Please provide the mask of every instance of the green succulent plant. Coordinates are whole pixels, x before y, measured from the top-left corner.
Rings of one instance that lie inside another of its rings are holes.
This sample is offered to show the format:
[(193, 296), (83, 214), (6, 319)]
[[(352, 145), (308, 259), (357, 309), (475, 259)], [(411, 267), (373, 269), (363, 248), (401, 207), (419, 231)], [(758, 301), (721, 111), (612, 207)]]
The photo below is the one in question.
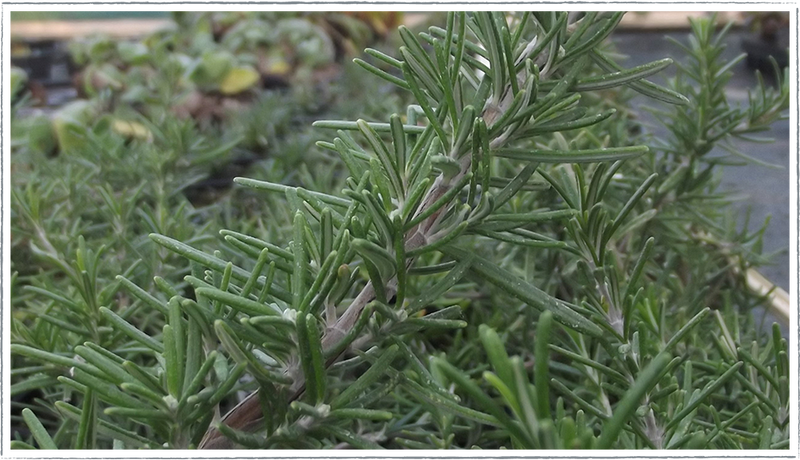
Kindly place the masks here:
[(12, 99), (19, 95), (22, 91), (24, 87), (28, 80), (27, 74), (21, 68), (12, 66), (10, 73), (10, 85), (11, 95)]

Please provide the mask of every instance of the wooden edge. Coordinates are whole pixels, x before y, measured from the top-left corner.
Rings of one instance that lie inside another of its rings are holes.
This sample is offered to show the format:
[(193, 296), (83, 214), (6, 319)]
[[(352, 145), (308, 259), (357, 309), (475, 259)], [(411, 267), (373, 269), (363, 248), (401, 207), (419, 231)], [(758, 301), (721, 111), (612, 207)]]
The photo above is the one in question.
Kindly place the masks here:
[(769, 281), (755, 269), (749, 268), (746, 273), (746, 280), (748, 288), (752, 290), (756, 294), (764, 296), (768, 299), (768, 310), (773, 314), (787, 327), (790, 323), (790, 300), (787, 292)]
[(425, 26), (425, 23), (428, 18), (428, 13), (404, 13), (402, 17), (402, 24), (407, 27), (412, 28), (420, 26)]
[[(694, 18), (709, 17), (712, 13), (703, 11), (650, 11), (640, 12), (630, 11), (624, 15), (618, 27), (618, 30), (627, 30), (631, 31), (638, 30), (644, 31), (651, 30), (676, 30), (689, 29), (690, 26), (689, 19)], [(744, 25), (744, 18), (741, 12), (725, 11), (716, 12), (718, 24), (724, 24), (731, 21), (737, 26)]]
[[(665, 30), (688, 30), (690, 27), (689, 18), (695, 18), (708, 17), (716, 12), (718, 24), (724, 24), (732, 20), (735, 26), (745, 25), (745, 18), (741, 12), (729, 11), (710, 12), (704, 11), (629, 11), (622, 18), (617, 29), (630, 31)], [(406, 13), (402, 21), (408, 28), (423, 25), (428, 15), (424, 13)]]
[[(731, 265), (733, 273), (743, 276), (747, 287), (752, 293), (763, 297), (767, 300), (766, 307), (769, 312), (776, 316), (779, 321), (784, 325), (788, 327), (790, 324), (791, 304), (789, 296), (785, 290), (771, 282), (754, 268), (748, 268), (743, 274), (740, 268), (742, 264), (740, 256), (725, 254), (725, 250), (720, 248), (727, 257)], [(696, 234), (695, 238), (699, 241), (713, 244), (713, 242), (706, 233)]]
[[(58, 20), (26, 21), (11, 21), (10, 26), (11, 39), (32, 40), (62, 40), (97, 34), (103, 34), (118, 38), (129, 38), (140, 37), (173, 23), (170, 19), (116, 19), (112, 20), (76, 20), (72, 21)], [(619, 25), (619, 30), (655, 30), (688, 29), (689, 25), (688, 19), (707, 16), (711, 13), (700, 11), (650, 11), (638, 12), (632, 11), (624, 15)], [(722, 11), (716, 13), (719, 23), (731, 21), (740, 26), (745, 22), (741, 12)], [(408, 27), (424, 23), (427, 13), (405, 13), (403, 21)]]
[(67, 40), (97, 34), (106, 35), (115, 38), (130, 38), (141, 37), (160, 29), (170, 26), (173, 22), (169, 19), (126, 19), (122, 20), (88, 20), (66, 21), (57, 20), (37, 21), (11, 21), (10, 26), (10, 33), (11, 39), (30, 40)]

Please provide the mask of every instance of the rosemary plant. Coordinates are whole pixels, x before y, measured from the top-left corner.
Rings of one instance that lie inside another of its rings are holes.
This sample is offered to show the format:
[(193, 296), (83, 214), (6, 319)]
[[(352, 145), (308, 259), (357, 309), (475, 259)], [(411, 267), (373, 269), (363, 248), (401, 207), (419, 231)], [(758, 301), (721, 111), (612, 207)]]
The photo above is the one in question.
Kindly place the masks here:
[[(787, 90), (755, 94), (748, 111), (728, 107), (721, 89), (730, 66), (719, 62), (711, 22), (695, 22), (691, 64), (666, 88), (645, 80), (671, 64), (671, 58), (624, 70), (605, 52), (603, 43), (619, 22), (623, 13), (457, 13), (448, 13), (445, 25), (417, 34), (400, 27), (401, 47), (394, 57), (371, 48), (356, 64), (414, 96), (406, 112), (380, 121), (317, 121), (316, 128), (335, 130), (336, 138), (317, 144), (340, 157), (349, 174), (340, 193), (239, 177), (237, 184), (282, 196), (292, 212), (289, 236), (268, 241), (231, 229), (220, 233), (242, 262), (157, 233), (149, 235), (156, 244), (191, 261), (184, 285), (158, 284), (159, 293), (148, 293), (123, 276), (117, 277), (128, 298), (163, 318), (159, 335), (118, 313), (111, 298), (94, 310), (115, 340), (110, 348), (91, 341), (74, 349), (75, 358), (18, 343), (12, 352), (71, 372), (57, 380), (80, 397), (78, 407), (65, 398), (53, 404), (61, 415), (78, 421), (76, 447), (92, 447), (100, 438), (118, 447), (223, 448), (471, 448), (776, 448), (788, 446), (788, 347), (777, 328), (768, 341), (734, 312), (759, 300), (744, 293), (731, 266), (695, 251), (713, 233), (715, 215), (686, 214), (686, 204), (713, 184), (697, 164), (720, 164), (707, 155), (715, 142), (769, 125), (785, 107)], [(632, 123), (608, 106), (624, 86), (663, 103), (675, 135), (655, 153), (628, 132)], [(40, 448), (57, 445), (31, 411), (23, 416)], [(713, 292), (703, 287), (723, 278)], [(699, 81), (698, 95), (686, 77)]]

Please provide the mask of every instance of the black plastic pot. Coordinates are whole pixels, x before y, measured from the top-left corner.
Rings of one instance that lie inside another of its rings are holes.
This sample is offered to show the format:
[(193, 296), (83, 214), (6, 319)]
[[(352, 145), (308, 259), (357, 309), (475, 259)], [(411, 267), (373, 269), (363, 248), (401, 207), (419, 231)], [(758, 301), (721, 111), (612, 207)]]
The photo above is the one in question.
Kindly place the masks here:
[(774, 73), (774, 68), (770, 58), (771, 56), (777, 63), (780, 70), (788, 66), (789, 56), (788, 49), (779, 45), (780, 41), (770, 41), (764, 40), (760, 35), (753, 35), (742, 40), (742, 49), (747, 55), (746, 61), (749, 68), (760, 70), (763, 73), (771, 75)]
[(67, 52), (59, 42), (48, 40), (42, 41), (33, 41), (25, 43), (31, 52), (23, 56), (11, 56), (11, 64), (21, 68), (27, 73), (29, 81), (39, 83), (46, 86), (69, 84), (69, 57)]

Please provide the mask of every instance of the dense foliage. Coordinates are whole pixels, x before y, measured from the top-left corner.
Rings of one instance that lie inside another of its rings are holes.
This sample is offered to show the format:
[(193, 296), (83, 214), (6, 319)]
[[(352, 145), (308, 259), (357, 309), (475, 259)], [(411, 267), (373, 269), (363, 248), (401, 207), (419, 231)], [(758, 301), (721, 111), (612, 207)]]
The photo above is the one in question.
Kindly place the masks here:
[[(47, 262), (14, 279), (14, 395), (37, 390), (39, 396), (20, 413), (31, 432), (14, 446), (50, 448), (526, 448), (787, 448), (789, 443), (788, 348), (777, 326), (767, 335), (754, 322), (751, 309), (765, 300), (746, 291), (742, 273), (761, 263), (759, 234), (725, 228), (729, 199), (717, 190), (719, 168), (745, 156), (729, 140), (767, 129), (788, 108), (788, 82), (754, 89), (747, 107), (730, 105), (724, 91), (734, 63), (720, 59), (725, 31), (716, 31), (712, 20), (696, 20), (676, 74), (664, 87), (645, 80), (673, 63), (668, 58), (625, 70), (604, 45), (622, 13), (448, 13), (445, 24), (417, 34), (401, 26), (397, 53), (369, 49), (356, 63), (404, 94), (371, 108), (386, 86), (366, 86), (354, 107), (334, 116), (358, 121), (318, 120), (313, 126), (337, 136), (253, 170), (255, 177), (234, 179), (242, 188), (204, 208), (196, 208), (181, 194), (195, 178), (188, 167), (219, 156), (220, 137), (259, 130), (252, 120), (235, 117), (215, 135), (194, 136), (195, 123), (170, 116), (143, 123), (152, 136), (132, 142), (94, 127), (75, 150), (44, 161), (22, 142), (16, 155), (30, 158), (26, 191), (15, 192), (15, 215), (30, 258)], [(648, 96), (670, 136), (654, 140), (628, 112), (633, 91)], [(119, 189), (74, 179), (46, 181), (39, 162), (64, 170), (85, 167)], [(142, 183), (129, 172), (146, 155), (150, 178)], [(255, 124), (287, 108), (262, 105)], [(119, 260), (109, 262), (98, 234), (102, 234)], [(130, 251), (143, 261), (126, 267)], [(75, 209), (88, 215), (70, 221)], [(403, 96), (413, 102), (399, 110)]]

